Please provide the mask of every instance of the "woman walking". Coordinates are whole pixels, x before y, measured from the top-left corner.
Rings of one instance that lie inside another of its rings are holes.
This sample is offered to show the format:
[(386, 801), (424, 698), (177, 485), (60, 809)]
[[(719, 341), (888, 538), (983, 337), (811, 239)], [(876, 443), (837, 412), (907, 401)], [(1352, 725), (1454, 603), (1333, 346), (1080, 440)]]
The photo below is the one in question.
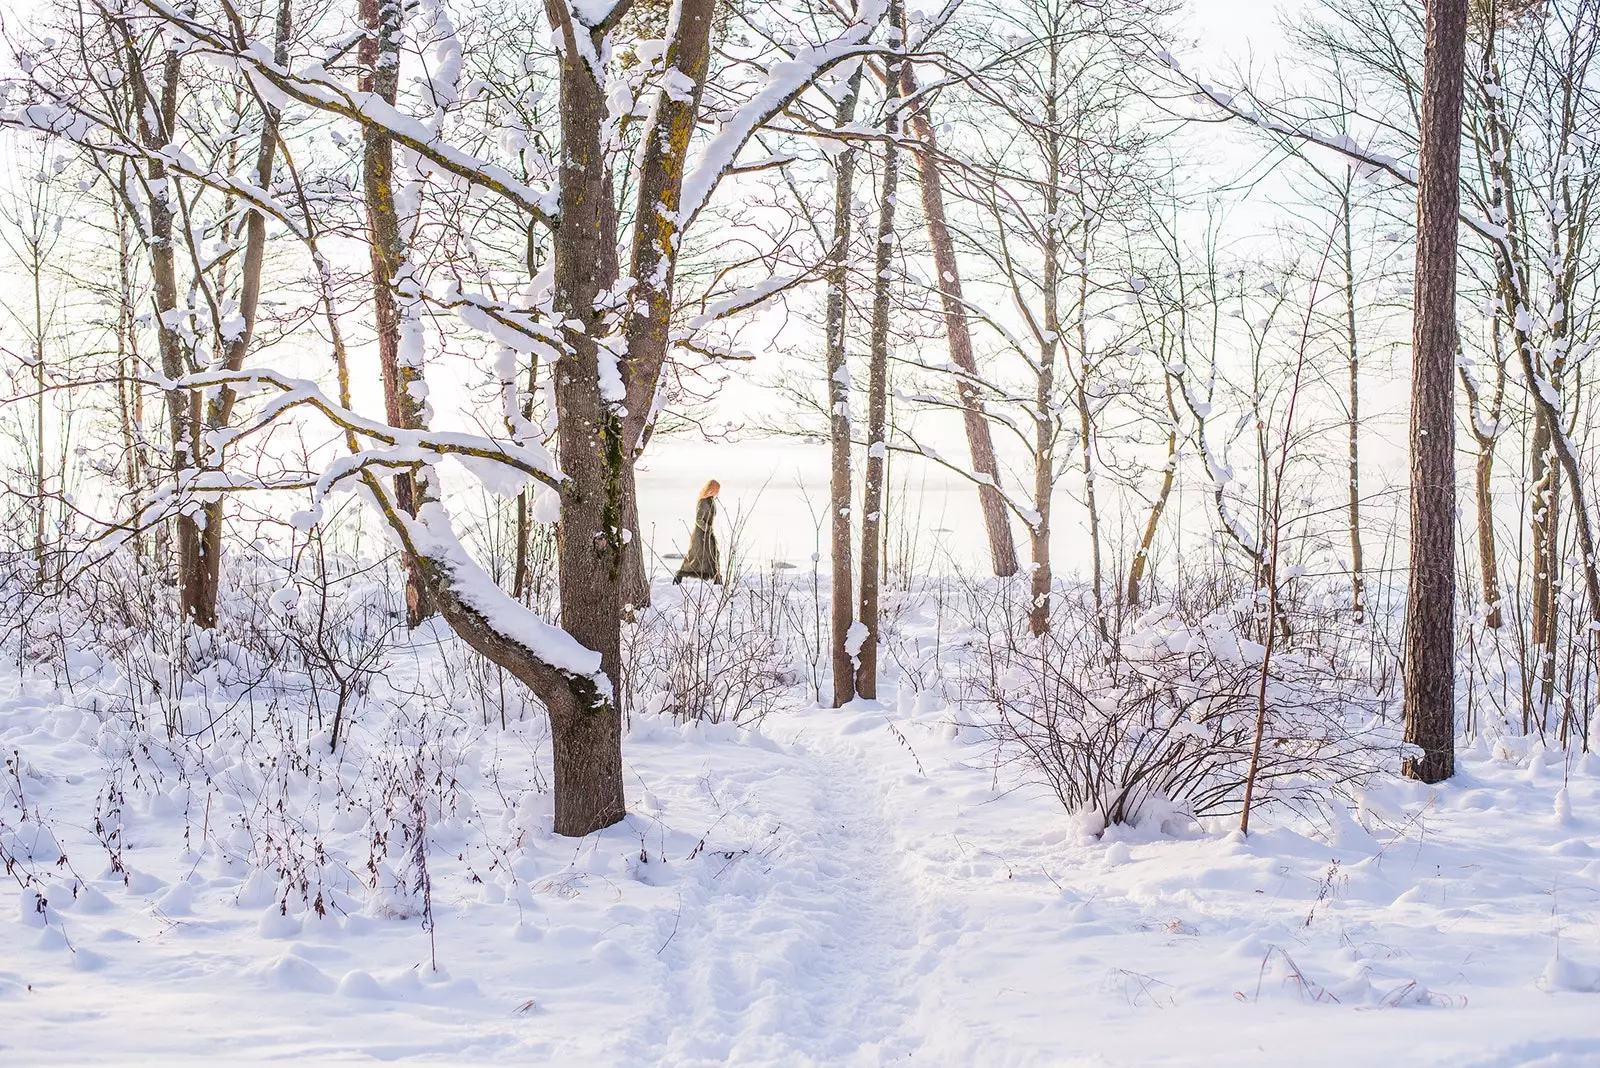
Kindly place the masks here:
[(712, 479), (705, 486), (699, 496), (694, 527), (689, 549), (673, 580), (674, 584), (680, 584), (684, 578), (694, 578), (722, 583), (719, 553), (715, 531), (716, 499), (720, 489), (719, 481)]

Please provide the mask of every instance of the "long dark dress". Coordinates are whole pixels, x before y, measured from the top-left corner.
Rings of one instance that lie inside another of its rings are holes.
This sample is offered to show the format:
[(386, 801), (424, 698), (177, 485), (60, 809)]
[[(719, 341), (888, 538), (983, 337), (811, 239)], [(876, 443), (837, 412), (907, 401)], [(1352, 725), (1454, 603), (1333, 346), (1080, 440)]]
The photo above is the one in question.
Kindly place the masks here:
[(716, 498), (708, 496), (700, 499), (697, 506), (696, 518), (689, 549), (673, 580), (678, 585), (685, 578), (694, 578), (721, 583), (720, 560), (715, 530)]

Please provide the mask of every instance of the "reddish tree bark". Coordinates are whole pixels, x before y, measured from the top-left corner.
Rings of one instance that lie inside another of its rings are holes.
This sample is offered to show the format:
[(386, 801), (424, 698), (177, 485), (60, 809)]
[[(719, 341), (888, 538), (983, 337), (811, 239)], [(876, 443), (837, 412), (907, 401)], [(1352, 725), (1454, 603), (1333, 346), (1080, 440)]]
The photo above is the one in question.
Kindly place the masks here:
[(1418, 188), (1412, 383), (1409, 602), (1406, 627), (1405, 738), (1422, 752), (1403, 761), (1404, 774), (1429, 783), (1449, 778), (1454, 772), (1455, 427), (1453, 406), (1457, 331), (1455, 309), (1459, 214), (1459, 163), (1468, 0), (1429, 0), (1426, 13)]

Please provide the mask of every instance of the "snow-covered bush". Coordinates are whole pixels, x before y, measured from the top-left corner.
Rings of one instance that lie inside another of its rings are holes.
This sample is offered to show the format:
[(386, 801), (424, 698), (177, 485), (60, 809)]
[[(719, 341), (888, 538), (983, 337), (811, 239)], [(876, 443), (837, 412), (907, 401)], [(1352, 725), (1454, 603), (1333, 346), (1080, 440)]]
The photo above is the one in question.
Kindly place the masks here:
[(1279, 648), (1269, 661), (1263, 690), (1263, 646), (1247, 638), (1250, 599), (1192, 620), (1160, 607), (1138, 618), (1114, 642), (1100, 639), (1090, 605), (1069, 595), (1058, 597), (1052, 631), (1041, 639), (1025, 634), (1025, 609), (988, 586), (988, 605), (971, 614), (977, 640), (962, 673), (964, 699), (979, 713), (1002, 758), (1052, 789), (1069, 811), (1084, 813), (1100, 825), (1238, 811), (1249, 766), (1261, 696), (1265, 696), (1265, 724), (1255, 803), (1307, 801), (1332, 784), (1349, 781), (1394, 763), (1399, 741), (1394, 725), (1382, 720), (1382, 703), (1351, 665), (1305, 650)]

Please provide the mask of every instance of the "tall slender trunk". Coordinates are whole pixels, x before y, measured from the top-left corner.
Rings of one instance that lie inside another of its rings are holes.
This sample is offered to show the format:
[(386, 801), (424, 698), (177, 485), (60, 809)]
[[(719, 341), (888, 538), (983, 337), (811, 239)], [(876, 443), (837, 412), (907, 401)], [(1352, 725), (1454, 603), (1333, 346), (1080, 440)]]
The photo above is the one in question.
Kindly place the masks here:
[(1455, 571), (1454, 366), (1457, 339), (1455, 309), (1459, 205), (1459, 160), (1468, 0), (1430, 0), (1426, 12), (1417, 212), (1411, 450), (1411, 543), (1405, 667), (1406, 741), (1420, 748), (1423, 755), (1407, 757), (1402, 764), (1405, 775), (1430, 783), (1449, 778), (1454, 772), (1454, 619)]
[[(853, 584), (851, 447), (852, 443), (851, 388), (847, 344), (847, 319), (853, 200), (857, 149), (848, 141), (836, 160), (834, 199), (834, 232), (828, 259), (826, 311), (826, 357), (828, 381), (830, 444), (830, 531), (832, 698), (834, 707), (841, 706), (855, 697), (855, 669), (849, 646), (855, 611)], [(842, 130), (853, 122), (862, 83), (862, 66), (858, 66), (846, 83), (846, 94), (836, 107), (835, 125)]]
[[(402, 356), (402, 311), (395, 291), (405, 267), (405, 251), (396, 202), (393, 138), (386, 130), (373, 123), (363, 128), (363, 189), (369, 229), (368, 246), (371, 269), (375, 331), (384, 388), (387, 421), (392, 426), (416, 429), (424, 425), (420, 370), (413, 355)], [(360, 88), (393, 105), (397, 99), (404, 16), (401, 0), (361, 0), (361, 17), (367, 33), (360, 43)], [(432, 613), (424, 585), (412, 566), (407, 563), (405, 596), (408, 625), (414, 627)], [(392, 479), (398, 508), (415, 517), (424, 491), (411, 472), (401, 472)]]
[[(164, 162), (153, 156), (148, 171), (151, 273), (159, 353), (163, 376), (174, 382), (191, 370), (177, 327), (178, 292), (173, 207), (177, 194)], [(169, 49), (161, 65), (162, 80), (158, 97), (149, 87), (136, 49), (122, 26), (128, 74), (135, 83), (141, 138), (147, 148), (160, 149), (169, 143), (176, 120), (181, 54), (175, 47)], [(194, 510), (185, 510), (176, 517), (176, 573), (181, 617), (204, 625), (214, 614), (214, 602), (207, 603), (199, 564), (201, 532)], [(173, 481), (181, 487), (198, 460), (199, 394), (179, 388), (165, 391)]]
[(1006, 505), (999, 489), (999, 474), (990, 427), (978, 386), (971, 380), (978, 375), (956, 253), (945, 212), (938, 142), (927, 99), (919, 96), (913, 64), (907, 62), (902, 65), (901, 87), (903, 95), (913, 101), (908, 119), (909, 130), (919, 143), (916, 155), (922, 204), (940, 292), (942, 316), (952, 363), (968, 377), (958, 378), (958, 393), (963, 409), (963, 420), (973, 471), (980, 483), (978, 492), (995, 576), (1006, 577), (1016, 574), (1018, 561)]
[[(529, 555), (533, 521), (532, 502), (533, 487), (527, 486), (519, 492), (516, 503), (516, 522), (512, 594), (515, 599), (522, 600), (530, 593), (531, 580), (531, 564)], [(527, 386), (521, 412), (524, 422), (531, 421), (538, 388), (539, 359), (535, 354), (530, 363)], [(536, 273), (536, 265), (530, 252), (528, 268), (530, 277)]]
[[(1039, 637), (1050, 631), (1051, 594), (1053, 582), (1050, 547), (1052, 499), (1055, 479), (1054, 448), (1057, 431), (1055, 408), (1055, 360), (1061, 332), (1058, 288), (1060, 283), (1061, 144), (1057, 128), (1057, 93), (1051, 92), (1046, 99), (1046, 178), (1042, 250), (1043, 332), (1035, 384), (1033, 419), (1034, 425), (1034, 515), (1030, 532), (1030, 633)], [(1047, 84), (1056, 88), (1059, 76), (1059, 53), (1052, 47)]]
[(1173, 376), (1164, 373), (1169, 429), (1163, 478), (1155, 500), (1151, 504), (1139, 545), (1130, 564), (1126, 585), (1126, 600), (1128, 609), (1137, 609), (1142, 601), (1142, 583), (1161, 520), (1174, 488), (1178, 461), (1179, 436), (1177, 411), (1172, 389)]
[(1490, 629), (1500, 629), (1503, 619), (1500, 601), (1496, 540), (1493, 522), (1493, 508), (1491, 491), (1495, 440), (1491, 438), (1486, 441), (1480, 440), (1475, 465), (1476, 540), (1480, 562), (1480, 572), (1484, 609), (1484, 625)]
[(1077, 371), (1074, 394), (1079, 420), (1080, 463), (1084, 481), (1085, 503), (1090, 536), (1092, 592), (1097, 629), (1102, 640), (1110, 638), (1104, 599), (1103, 560), (1095, 462), (1095, 426), (1089, 379), (1092, 372), (1087, 333), (1089, 269), (1089, 229), (1084, 226), (1082, 246), (1078, 249), (1079, 285), (1075, 312), (1078, 349)]
[[(873, 306), (870, 326), (867, 443), (861, 541), (859, 617), (865, 633), (857, 655), (856, 691), (863, 698), (876, 699), (877, 663), (885, 501), (885, 466), (887, 458), (887, 409), (889, 328), (899, 162), (896, 144), (901, 124), (899, 112), (902, 56), (891, 53), (886, 65), (885, 98), (885, 156), (874, 260)], [(898, 47), (902, 33), (900, 0), (889, 0), (887, 15), (891, 43)]]
[(34, 544), (33, 548), (37, 582), (41, 590), (48, 582), (46, 534), (47, 488), (45, 323), (43, 307), (43, 261), (41, 246), (34, 245), (31, 265), (34, 327), (35, 430)]
[[(254, 335), (259, 306), (266, 239), (266, 216), (259, 209), (246, 208), (245, 251), (241, 273), (238, 315), (243, 324), (237, 336), (225, 342), (224, 365), (229, 372), (241, 370)], [(220, 570), (223, 551), (224, 499), (220, 497), (205, 504), (199, 559), (205, 611), (197, 614), (196, 622), (205, 627), (215, 626), (215, 608), (220, 589)], [(259, 188), (269, 191), (279, 136), (279, 114), (277, 108), (263, 100), (262, 130), (257, 149), (255, 180)], [(205, 425), (212, 430), (228, 426), (237, 395), (232, 386), (224, 386), (208, 408)], [(280, 0), (275, 31), (274, 61), (286, 65), (292, 18), (291, 0)], [(217, 457), (214, 462), (220, 467), (222, 458)]]
[(1543, 408), (1536, 408), (1530, 448), (1532, 455), (1532, 475), (1530, 520), (1533, 563), (1531, 621), (1532, 643), (1539, 655), (1538, 673), (1542, 701), (1547, 704), (1553, 696), (1557, 637), (1558, 586), (1560, 575), (1560, 558), (1558, 548), (1560, 486), (1552, 447), (1553, 435), (1552, 422)]
[(1367, 607), (1361, 522), (1360, 461), (1359, 438), (1360, 412), (1360, 358), (1357, 310), (1356, 280), (1353, 259), (1351, 184), (1355, 177), (1351, 168), (1341, 189), (1341, 249), (1344, 273), (1346, 351), (1348, 370), (1347, 412), (1348, 516), (1351, 562), (1352, 609), (1355, 622), (1364, 622)]

